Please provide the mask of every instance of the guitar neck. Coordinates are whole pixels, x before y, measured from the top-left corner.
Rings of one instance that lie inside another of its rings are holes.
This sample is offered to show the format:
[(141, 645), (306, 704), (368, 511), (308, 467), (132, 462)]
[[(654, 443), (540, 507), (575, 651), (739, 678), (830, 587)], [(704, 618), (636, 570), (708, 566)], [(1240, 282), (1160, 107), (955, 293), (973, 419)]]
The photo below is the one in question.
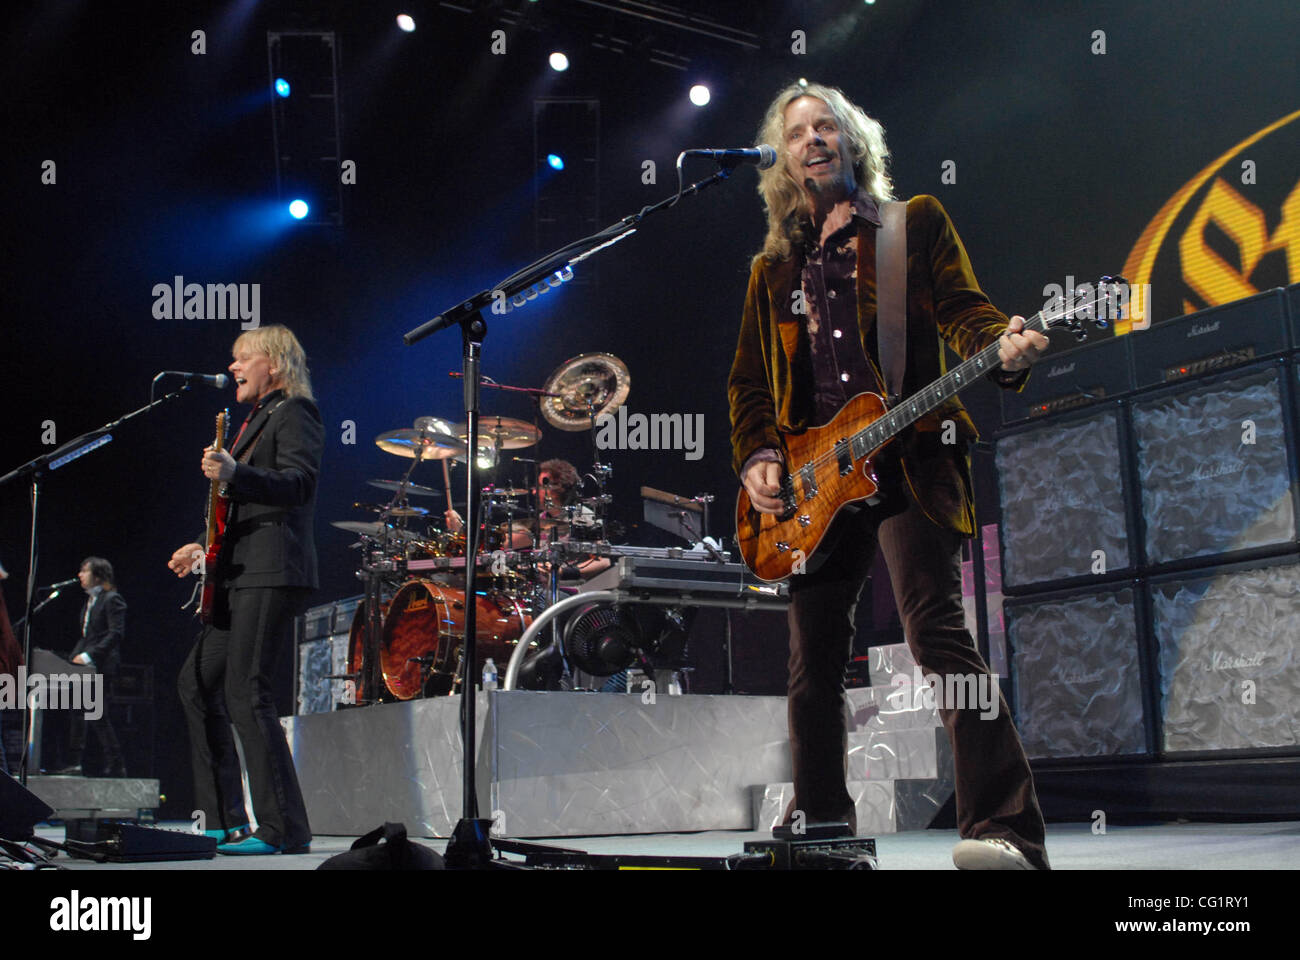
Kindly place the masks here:
[[(999, 345), (996, 341), (955, 367), (946, 374), (895, 406), (885, 415), (851, 438), (855, 456), (862, 456), (881, 445), (982, 377), (1000, 366)], [(1044, 333), (1051, 324), (1041, 311), (1025, 321), (1024, 329)]]

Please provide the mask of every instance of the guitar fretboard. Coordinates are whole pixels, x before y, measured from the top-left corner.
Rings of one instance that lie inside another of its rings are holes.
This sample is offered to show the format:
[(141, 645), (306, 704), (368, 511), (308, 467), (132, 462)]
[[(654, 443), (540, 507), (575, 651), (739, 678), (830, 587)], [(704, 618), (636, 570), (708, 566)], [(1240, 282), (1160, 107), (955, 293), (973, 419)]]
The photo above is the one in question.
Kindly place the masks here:
[[(889, 412), (849, 439), (853, 459), (860, 459), (939, 406), (978, 379), (1000, 366), (999, 345), (996, 341), (955, 367), (946, 374), (892, 408)], [(1049, 318), (1043, 310), (1025, 321), (1024, 329), (1044, 333), (1053, 325), (1068, 318), (1063, 309), (1061, 313)]]

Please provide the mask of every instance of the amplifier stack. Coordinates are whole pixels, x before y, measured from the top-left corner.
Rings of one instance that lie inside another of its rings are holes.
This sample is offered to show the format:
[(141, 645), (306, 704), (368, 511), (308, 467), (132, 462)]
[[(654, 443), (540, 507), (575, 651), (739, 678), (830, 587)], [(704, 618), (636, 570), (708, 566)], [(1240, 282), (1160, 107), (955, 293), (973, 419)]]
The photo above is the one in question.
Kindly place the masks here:
[(995, 442), (1000, 491), (1004, 605), (1015, 708), (1027, 753), (1036, 760), (1199, 759), (1282, 754), (1300, 756), (1300, 668), (1293, 653), (1300, 629), (1300, 560), (1297, 406), (1300, 383), (1300, 284), (1153, 325), (1128, 335), (1066, 350), (1055, 342), (1020, 393), (1003, 396), (1003, 429)]

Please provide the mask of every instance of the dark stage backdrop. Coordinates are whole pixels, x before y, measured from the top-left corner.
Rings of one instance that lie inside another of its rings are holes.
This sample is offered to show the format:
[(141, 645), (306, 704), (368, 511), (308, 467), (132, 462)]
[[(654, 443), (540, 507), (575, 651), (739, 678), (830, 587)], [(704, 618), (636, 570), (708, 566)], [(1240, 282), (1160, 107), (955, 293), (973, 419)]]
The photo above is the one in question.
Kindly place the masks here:
[[(986, 292), (1007, 313), (1037, 311), (1046, 286), (1120, 271), (1144, 229), (1174, 192), (1236, 145), (1299, 107), (1294, 2), (1072, 3), (801, 2), (687, 5), (749, 35), (743, 45), (565, 2), (495, 4), (472, 14), (442, 4), (47, 2), (5, 5), (6, 183), (1, 472), (144, 403), (157, 370), (223, 371), (239, 320), (155, 319), (153, 286), (173, 282), (260, 284), (260, 323), (286, 322), (305, 342), (329, 437), (317, 504), (323, 600), (357, 592), (350, 539), (327, 521), (357, 518), (351, 501), (377, 499), (363, 483), (407, 466), (375, 448), (372, 437), (428, 413), (459, 420), (459, 338), (448, 333), (405, 348), (400, 334), (462, 297), (491, 285), (539, 252), (535, 247), (533, 101), (538, 96), (599, 98), (599, 222), (608, 223), (672, 192), (672, 160), (682, 147), (750, 145), (767, 98), (798, 76), (840, 85), (886, 126), (899, 195), (936, 194), (954, 219)], [(589, 350), (614, 352), (631, 368), (630, 412), (703, 415), (703, 457), (689, 461), (682, 451), (614, 451), (616, 511), (640, 540), (638, 486), (717, 495), (713, 533), (726, 533), (732, 499), (725, 387), (751, 258), (764, 227), (751, 170), (679, 206), (596, 259), (591, 279), (491, 323), (483, 370), (499, 382), (537, 386), (562, 360)], [(199, 387), (175, 404), (117, 430), (110, 445), (48, 476), (41, 495), (39, 583), (70, 577), (87, 553), (111, 558), (130, 606), (125, 661), (152, 663), (159, 682), (157, 764), (171, 817), (191, 810), (187, 750), (173, 679), (196, 630), (179, 607), (189, 594), (163, 563), (199, 527), (205, 486), (196, 464), (223, 396)], [(266, 214), (275, 199), (265, 31), (296, 27), (335, 29), (339, 41), (342, 157), (356, 162), (356, 183), (343, 187), (344, 226), (295, 228)], [(17, 482), (0, 488), (0, 559), (14, 576), (4, 586), (11, 611), (21, 611), (29, 516), (28, 488)], [(1249, 186), (1229, 167), (1235, 190), (1259, 206), (1272, 239), (1296, 175), (1296, 152), (1271, 144)], [(40, 644), (70, 647), (77, 597), (70, 594), (40, 616)], [(548, 429), (538, 453), (590, 464), (589, 438)], [(982, 431), (996, 427), (996, 390), (982, 383), (965, 396)], [(485, 411), (529, 419), (527, 403), (485, 391)], [(1277, 246), (1257, 264), (1272, 284), (1289, 280)], [(547, 70), (544, 55), (563, 43), (574, 66), (562, 76)], [(709, 82), (713, 102), (697, 110), (684, 101), (689, 84)], [(994, 485), (982, 478), (982, 522), (995, 522)], [(654, 49), (690, 58), (687, 71), (652, 63)], [(416, 33), (398, 34), (392, 17), (403, 8), (417, 16)], [(595, 35), (628, 41), (623, 55), (591, 46)], [(1230, 238), (1213, 235), (1220, 255), (1238, 263)], [(492, 30), (506, 30), (506, 53), (491, 53)], [(1163, 313), (1181, 312), (1185, 298), (1173, 289)], [(416, 479), (437, 486), (439, 473), (422, 465)], [(205, 30), (206, 53), (193, 53), (193, 31)], [(656, 162), (657, 183), (643, 182), (644, 161)]]

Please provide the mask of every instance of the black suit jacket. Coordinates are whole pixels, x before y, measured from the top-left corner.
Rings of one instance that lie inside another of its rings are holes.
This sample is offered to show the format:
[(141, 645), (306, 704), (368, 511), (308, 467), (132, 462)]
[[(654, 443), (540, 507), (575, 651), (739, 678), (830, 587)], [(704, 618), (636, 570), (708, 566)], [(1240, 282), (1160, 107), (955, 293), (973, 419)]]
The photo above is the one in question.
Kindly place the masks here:
[[(96, 670), (106, 674), (116, 672), (121, 659), (120, 648), (124, 633), (127, 604), (118, 590), (104, 590), (94, 600), (84, 634), (70, 655), (69, 660), (84, 652), (90, 657)], [(79, 624), (85, 615), (83, 610)]]
[(230, 453), (238, 461), (242, 461), (251, 445), (252, 451), (245, 462), (239, 462), (226, 488), (231, 505), (218, 580), (226, 587), (318, 587), (318, 577), (314, 533), (315, 494), (324, 443), (323, 423), (318, 408), (309, 399), (284, 397), (277, 390), (249, 424)]

